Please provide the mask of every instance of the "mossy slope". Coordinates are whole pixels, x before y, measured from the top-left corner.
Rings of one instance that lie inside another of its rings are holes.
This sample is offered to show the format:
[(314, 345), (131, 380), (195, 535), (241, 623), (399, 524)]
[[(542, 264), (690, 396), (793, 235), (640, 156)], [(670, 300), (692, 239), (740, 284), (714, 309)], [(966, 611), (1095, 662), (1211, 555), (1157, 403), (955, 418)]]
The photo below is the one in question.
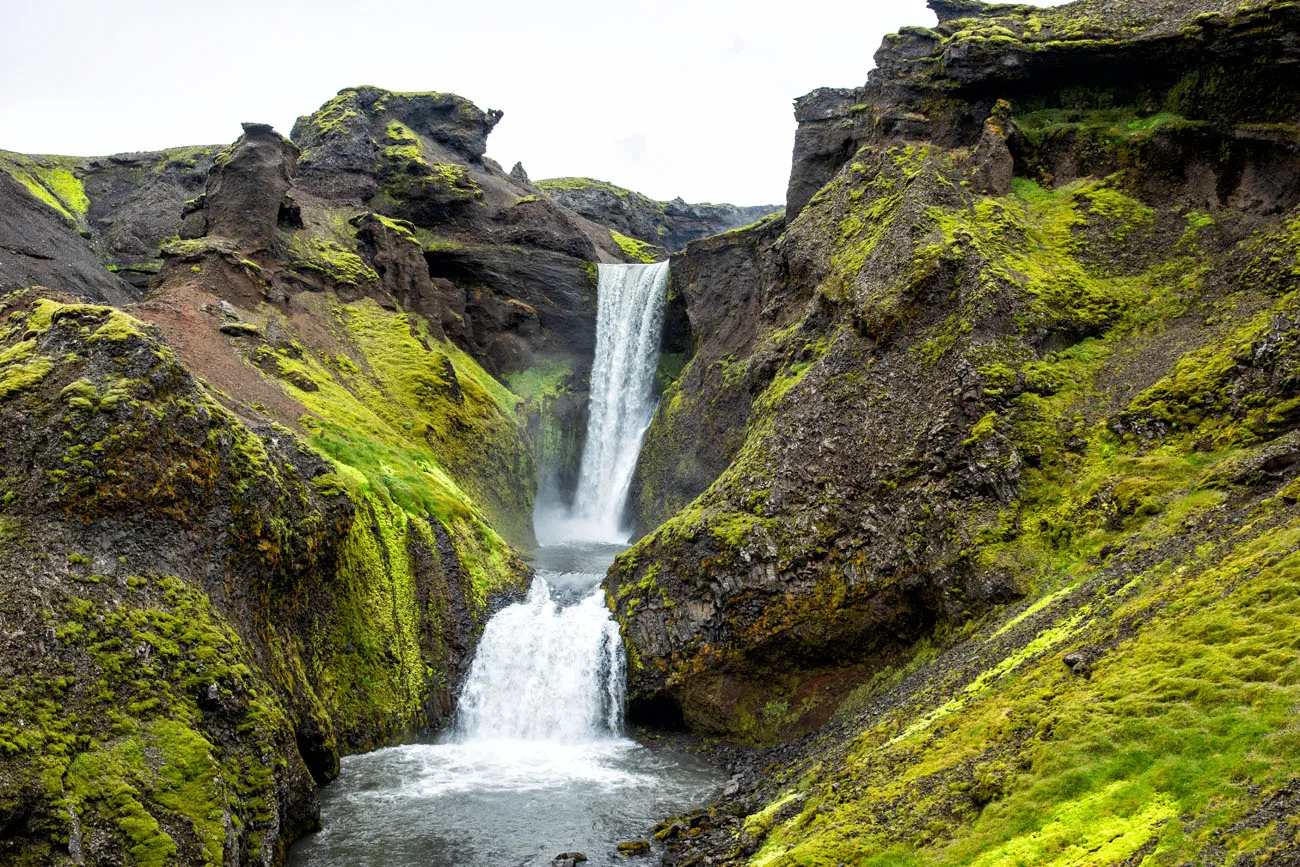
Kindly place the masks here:
[(374, 746), (441, 722), (450, 710), (451, 690), (492, 594), (520, 586), (522, 566), (478, 517), (437, 511), (340, 462), (333, 465), (285, 427), (250, 430), (187, 373), (153, 327), (111, 309), (26, 295), (9, 298), (2, 333), (5, 490), (0, 598), (13, 640), (4, 656), (0, 793), (6, 860), (30, 865), (115, 860), (133, 864), (277, 862), (290, 842), (317, 823), (313, 783), (336, 774), (339, 752)]

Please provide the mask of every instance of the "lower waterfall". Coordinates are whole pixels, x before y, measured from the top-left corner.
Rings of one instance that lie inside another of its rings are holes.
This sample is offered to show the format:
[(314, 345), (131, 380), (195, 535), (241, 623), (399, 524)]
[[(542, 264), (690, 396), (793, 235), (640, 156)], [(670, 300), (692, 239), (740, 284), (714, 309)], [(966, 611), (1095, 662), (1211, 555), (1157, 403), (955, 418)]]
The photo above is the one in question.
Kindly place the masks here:
[[(578, 602), (568, 605), (542, 574), (537, 575), (525, 602), (503, 610), (487, 624), (461, 694), (455, 735), (462, 740), (509, 739), (574, 743), (621, 734), (625, 682), (624, 653), (617, 624), (610, 617), (601, 592), (591, 592)], [(551, 579), (590, 585), (591, 576), (579, 573), (551, 574)]]

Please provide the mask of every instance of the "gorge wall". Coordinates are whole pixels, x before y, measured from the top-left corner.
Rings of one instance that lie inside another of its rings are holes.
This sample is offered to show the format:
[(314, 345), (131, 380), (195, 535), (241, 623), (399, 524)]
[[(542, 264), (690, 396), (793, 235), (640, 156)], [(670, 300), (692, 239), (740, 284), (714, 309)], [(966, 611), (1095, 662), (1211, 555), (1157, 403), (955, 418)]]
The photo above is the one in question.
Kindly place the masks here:
[(783, 744), (737, 765), (737, 785), (717, 808), (662, 827), (677, 863), (823, 864), (1244, 863), (1294, 856), (1299, 765), (1292, 750), (1298, 670), (1287, 630), (1296, 624), (1300, 380), (1296, 374), (1297, 95), (1298, 10), (1291, 3), (1075, 3), (1051, 9), (933, 0), (939, 23), (887, 37), (866, 86), (802, 98), (787, 210), (752, 227), (691, 243), (671, 263), (696, 348), (649, 430), (632, 492), (643, 539), (615, 562), (607, 584), (629, 647), (631, 716), (747, 744)]
[(281, 863), (289, 843), (319, 824), (315, 788), (337, 774), (339, 756), (441, 728), (486, 617), (527, 585), (532, 508), (541, 487), (570, 491), (577, 472), (595, 327), (595, 264), (672, 258), (658, 408), (631, 487), (640, 541), (614, 564), (606, 584), (627, 645), (631, 717), (741, 745), (724, 798), (658, 830), (672, 864), (1287, 864), (1297, 853), (1300, 578), (1300, 305), (1300, 10), (1291, 2), (1078, 2), (1052, 9), (930, 0), (939, 23), (888, 36), (865, 86), (802, 97), (785, 212), (661, 203), (593, 181), (532, 182), (484, 156), (498, 116), (454, 95), (349, 87), (297, 123), (289, 139), (255, 123), (233, 144), (91, 159), (0, 154), (0, 861), (24, 865)]

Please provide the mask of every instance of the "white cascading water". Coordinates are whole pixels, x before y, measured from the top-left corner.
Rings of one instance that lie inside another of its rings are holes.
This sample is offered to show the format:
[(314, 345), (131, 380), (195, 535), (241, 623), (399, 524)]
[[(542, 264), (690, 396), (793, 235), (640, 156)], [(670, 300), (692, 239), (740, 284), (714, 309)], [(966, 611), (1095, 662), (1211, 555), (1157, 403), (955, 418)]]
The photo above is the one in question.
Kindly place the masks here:
[[(487, 624), (460, 697), (456, 735), (462, 741), (548, 741), (573, 744), (620, 734), (625, 682), (623, 650), (617, 626), (606, 609), (600, 573), (539, 571), (526, 600), (501, 611)], [(571, 513), (536, 527), (541, 542), (622, 544), (621, 514), (642, 441), (655, 411), (653, 380), (657, 367), (668, 264), (599, 265), (597, 343), (592, 372), (588, 427), (578, 487)]]
[(623, 527), (623, 510), (644, 436), (656, 409), (653, 385), (659, 354), (663, 308), (668, 279), (668, 262), (634, 265), (599, 265), (597, 343), (591, 374), (587, 434), (573, 507), (567, 516), (539, 515), (535, 525), (542, 544), (583, 541), (623, 544), (629, 536)]
[(598, 586), (600, 575), (549, 573), (552, 580), (569, 579), (571, 583), (594, 584), (598, 587), (579, 602), (562, 607), (543, 573), (537, 574), (525, 601), (502, 610), (487, 624), (461, 694), (456, 733), (464, 740), (512, 740), (578, 743), (618, 735), (621, 731), (625, 684), (624, 655), (617, 624), (611, 619)]

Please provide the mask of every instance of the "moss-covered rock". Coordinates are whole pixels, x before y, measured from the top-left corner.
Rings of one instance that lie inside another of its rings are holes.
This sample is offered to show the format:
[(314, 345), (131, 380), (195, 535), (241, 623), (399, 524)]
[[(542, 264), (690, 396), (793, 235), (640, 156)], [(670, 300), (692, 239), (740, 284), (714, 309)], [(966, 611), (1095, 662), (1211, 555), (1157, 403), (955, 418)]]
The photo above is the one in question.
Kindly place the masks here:
[[(10, 385), (0, 403), (4, 426), (0, 609), (9, 628), (0, 659), (3, 709), (0, 713), (0, 816), (9, 832), (0, 843), (8, 863), (276, 863), (292, 840), (318, 825), (314, 786), (337, 773), (339, 753), (375, 746), (442, 723), (492, 595), (517, 590), (525, 570), (448, 478), (426, 463), (423, 500), (397, 495), (388, 465), (328, 458), (285, 427), (248, 428), (186, 371), (152, 326), (114, 310), (28, 293), (9, 299), (0, 327), (0, 377)], [(370, 454), (392, 447), (377, 438)]]
[[(1252, 65), (1257, 54), (1285, 54), (1291, 8), (1259, 3), (1192, 24), (1193, 3), (1165, 16), (1156, 5), (1033, 7), (938, 2), (940, 27), (888, 39), (869, 87), (854, 93), (817, 92), (802, 102), (790, 222), (780, 231), (695, 244), (673, 263), (700, 347), (657, 413), (639, 471), (642, 513), (677, 509), (613, 565), (608, 592), (630, 648), (633, 713), (750, 744), (785, 743), (739, 764), (737, 784), (696, 835), (669, 840), (674, 860), (756, 865), (1262, 862), (1294, 851), (1297, 763), (1292, 754), (1295, 665), (1287, 632), (1294, 629), (1296, 439), (1294, 177), (1287, 146), (1258, 145), (1258, 128), (1275, 110), (1257, 98), (1185, 99), (1190, 83)], [(1013, 157), (1010, 183), (991, 183), (979, 156), (991, 127)], [(690, 466), (717, 467), (715, 474), (647, 501)], [(1261, 65), (1285, 107), (1297, 91), (1289, 73)], [(720, 449), (705, 425), (745, 432)], [(1094, 70), (1086, 82), (1062, 70)]]

